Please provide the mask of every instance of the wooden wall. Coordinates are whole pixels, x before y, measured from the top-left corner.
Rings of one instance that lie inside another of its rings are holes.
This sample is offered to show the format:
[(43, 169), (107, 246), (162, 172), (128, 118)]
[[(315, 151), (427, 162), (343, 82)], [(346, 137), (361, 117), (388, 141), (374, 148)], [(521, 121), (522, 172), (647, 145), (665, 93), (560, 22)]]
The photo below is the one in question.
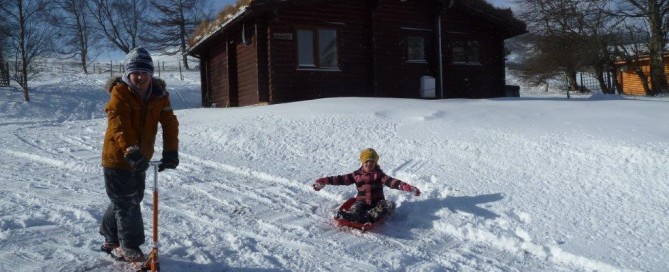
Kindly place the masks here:
[[(270, 88), (270, 101), (274, 103), (340, 96), (362, 96), (369, 95), (370, 75), (369, 68), (370, 64), (367, 21), (365, 9), (366, 1), (344, 0), (336, 2), (300, 4), (276, 11), (275, 16), (268, 24), (269, 70)], [(315, 27), (320, 28), (337, 29), (337, 49), (339, 70), (304, 69), (297, 66), (297, 35), (296, 30), (301, 27), (310, 28)]]
[[(419, 97), (420, 91), (420, 77), (425, 75), (435, 77), (435, 72), (433, 68), (437, 66), (435, 55), (434, 37), (436, 36), (435, 26), (437, 13), (427, 5), (426, 1), (413, 1), (385, 0), (372, 12), (373, 20), (372, 26), (375, 44), (374, 57), (374, 75), (376, 79), (375, 93), (380, 96), (391, 97), (414, 98)], [(420, 36), (424, 37), (427, 62), (408, 62), (407, 36)]]
[(216, 107), (230, 107), (230, 87), (231, 89), (229, 73), (228, 52), (226, 43), (220, 43), (218, 47), (212, 49), (211, 54), (206, 57), (208, 61), (207, 62), (206, 72), (208, 73), (207, 77), (210, 83), (206, 85), (212, 104), (216, 104)]
[(248, 42), (246, 44), (242, 39), (242, 29), (235, 29), (235, 37), (233, 46), (235, 47), (236, 55), (235, 71), (237, 78), (238, 87), (237, 91), (238, 97), (233, 97), (238, 100), (235, 106), (244, 106), (257, 104), (260, 100), (259, 92), (258, 71), (257, 36), (255, 32), (255, 23), (245, 23), (244, 28), (246, 38)]
[[(490, 22), (486, 22), (459, 9), (451, 9), (446, 12), (442, 19), (444, 78), (444, 98), (483, 98), (503, 96), (505, 82), (503, 38), (497, 34), (501, 31), (492, 28)], [(461, 64), (453, 62), (452, 53), (452, 42), (459, 39), (468, 39), (478, 41), (480, 46), (479, 56), (480, 64)]]
[[(626, 70), (628, 71), (622, 72), (618, 72), (618, 80), (622, 86), (622, 90), (623, 94), (627, 95), (636, 96), (645, 96), (649, 94), (645, 92), (643, 87), (641, 78), (631, 69)], [(648, 60), (643, 60), (640, 65), (642, 70), (648, 77), (648, 84), (652, 89), (652, 82), (650, 79), (650, 65)], [(669, 80), (669, 57), (665, 57), (664, 62), (665, 64), (664, 69), (667, 76), (667, 80)], [(624, 65), (622, 63), (618, 65)]]

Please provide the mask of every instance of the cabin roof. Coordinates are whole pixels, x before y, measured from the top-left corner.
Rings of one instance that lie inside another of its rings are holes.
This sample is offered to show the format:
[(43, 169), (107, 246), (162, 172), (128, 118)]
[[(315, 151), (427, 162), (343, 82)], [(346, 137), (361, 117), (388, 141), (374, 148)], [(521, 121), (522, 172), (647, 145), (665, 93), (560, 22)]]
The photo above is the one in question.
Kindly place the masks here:
[[(196, 36), (191, 39), (191, 44), (188, 49), (189, 54), (196, 55), (203, 45), (215, 37), (221, 35), (231, 26), (235, 23), (245, 18), (254, 12), (268, 10), (284, 5), (289, 5), (298, 3), (337, 1), (338, 0), (238, 0), (235, 4), (227, 7), (219, 13), (218, 18), (204, 29), (200, 35)], [(522, 34), (527, 33), (526, 24), (514, 17), (510, 9), (501, 9), (493, 6), (484, 0), (437, 0), (445, 7), (458, 7), (466, 9), (472, 13), (487, 19), (492, 23), (502, 27), (505, 31), (504, 38), (508, 38)]]

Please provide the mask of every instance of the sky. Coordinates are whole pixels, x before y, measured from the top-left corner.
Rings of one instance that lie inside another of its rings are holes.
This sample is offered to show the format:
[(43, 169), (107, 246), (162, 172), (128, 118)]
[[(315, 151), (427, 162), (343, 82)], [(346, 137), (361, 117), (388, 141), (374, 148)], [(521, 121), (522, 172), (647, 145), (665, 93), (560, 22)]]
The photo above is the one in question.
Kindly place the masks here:
[[(669, 264), (669, 126), (669, 97), (643, 98), (600, 95), (572, 95), (572, 100), (555, 91), (543, 92), (521, 85), (521, 98), (428, 100), (381, 98), (330, 98), (274, 105), (233, 108), (200, 108), (200, 74), (189, 71), (182, 82), (176, 73), (163, 73), (180, 126), (180, 167), (159, 173), (159, 257), (163, 271), (606, 271), (665, 271)], [(44, 72), (31, 80), (31, 103), (23, 102), (19, 88), (0, 88), (0, 240), (0, 271), (132, 271), (127, 264), (116, 262), (98, 250), (103, 238), (97, 233), (103, 211), (108, 203), (99, 160), (106, 121), (103, 109), (109, 95), (101, 89), (108, 75)], [(365, 233), (333, 225), (334, 209), (356, 193), (353, 186), (327, 186), (317, 193), (309, 186), (319, 177), (351, 173), (359, 167), (358, 153), (369, 146), (380, 153), (380, 166), (386, 173), (421, 189), (421, 197), (385, 187), (385, 197), (397, 205), (396, 212), (377, 228)], [(151, 240), (151, 195), (155, 176), (150, 172), (142, 206), (146, 238)], [(162, 145), (159, 134), (155, 160), (160, 159)], [(141, 249), (148, 253), (149, 241)]]

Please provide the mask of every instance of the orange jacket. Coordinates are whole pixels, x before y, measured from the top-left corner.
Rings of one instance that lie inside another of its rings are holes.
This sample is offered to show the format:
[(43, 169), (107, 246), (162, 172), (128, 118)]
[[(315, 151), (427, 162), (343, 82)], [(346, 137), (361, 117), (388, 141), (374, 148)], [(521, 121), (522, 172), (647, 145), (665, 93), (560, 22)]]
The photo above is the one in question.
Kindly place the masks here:
[(145, 102), (137, 92), (131, 90), (127, 84), (117, 77), (109, 80), (104, 88), (112, 95), (105, 109), (107, 116), (108, 124), (104, 139), (102, 154), (102, 167), (112, 168), (133, 169), (125, 159), (124, 154), (129, 147), (138, 146), (147, 161), (151, 160), (154, 152), (154, 146), (157, 133), (158, 123), (160, 123), (163, 131), (163, 151), (178, 151), (178, 121), (173, 112), (169, 99), (169, 95), (165, 90), (165, 82), (159, 79), (153, 79), (151, 94), (149, 100)]

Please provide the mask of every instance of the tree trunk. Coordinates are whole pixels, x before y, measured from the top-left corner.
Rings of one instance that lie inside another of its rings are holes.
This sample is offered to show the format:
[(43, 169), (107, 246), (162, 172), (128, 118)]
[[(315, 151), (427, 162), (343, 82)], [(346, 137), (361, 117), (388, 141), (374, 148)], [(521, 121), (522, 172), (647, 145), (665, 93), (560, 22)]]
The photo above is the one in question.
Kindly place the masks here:
[(185, 70), (189, 70), (188, 62), (187, 57), (187, 55), (186, 54), (182, 54), (183, 61)]
[(21, 58), (21, 75), (19, 83), (23, 90), (24, 97), (24, 101), (30, 102), (27, 80), (28, 74), (28, 61), (26, 45), (26, 22), (23, 9), (23, 5), (22, 1), (19, 1), (17, 7), (18, 5), (19, 38), (19, 47)]
[(658, 4), (656, 1), (649, 1), (649, 16), (650, 38), (649, 44), (650, 62), (650, 76), (652, 83), (651, 93), (647, 93), (650, 95), (655, 95), (659, 93), (665, 93), (668, 91), (668, 87), (663, 62), (663, 50), (664, 38), (662, 28), (662, 20)]
[(21, 71), (22, 74), (20, 80), (20, 85), (22, 88), (24, 97), (24, 101), (29, 102), (30, 102), (28, 87), (28, 81), (27, 77), (28, 73), (28, 65), (26, 65), (25, 60), (22, 64)]
[(568, 85), (568, 90), (571, 91), (579, 91), (578, 84), (576, 78), (576, 71), (572, 68), (567, 68), (564, 74), (566, 78)]
[(635, 72), (639, 77), (641, 81), (643, 87), (646, 94), (650, 94), (652, 92), (648, 81), (648, 77), (642, 70), (638, 65), (635, 65), (634, 70)]
[(602, 93), (607, 94), (613, 94), (613, 92), (609, 85), (607, 83), (604, 77), (604, 74), (609, 72), (605, 64), (600, 63), (596, 63), (593, 65), (595, 72), (595, 76), (599, 84)]

